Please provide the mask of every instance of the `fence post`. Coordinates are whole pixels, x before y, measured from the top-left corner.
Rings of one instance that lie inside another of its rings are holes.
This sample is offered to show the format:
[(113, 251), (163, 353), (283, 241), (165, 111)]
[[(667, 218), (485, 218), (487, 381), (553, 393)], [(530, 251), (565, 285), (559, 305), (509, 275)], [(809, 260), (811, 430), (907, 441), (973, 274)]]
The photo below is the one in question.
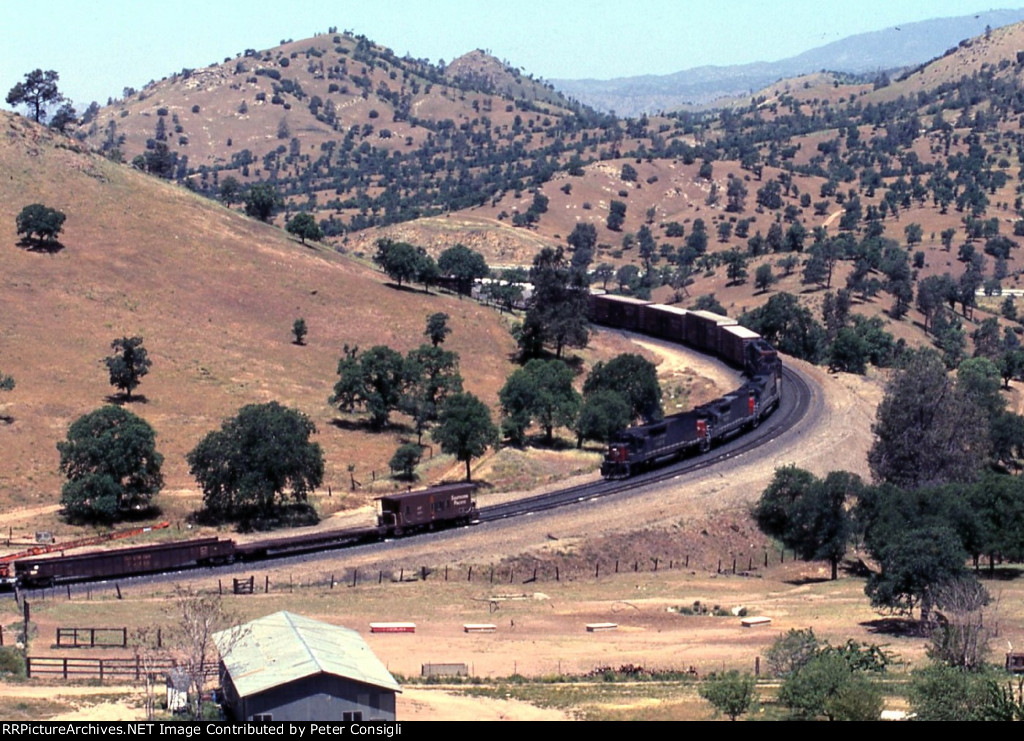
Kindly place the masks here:
[(31, 679), (32, 675), (32, 671), (31, 658), (26, 656), (26, 678)]
[(127, 628), (126, 626), (122, 628), (122, 647), (127, 647)]

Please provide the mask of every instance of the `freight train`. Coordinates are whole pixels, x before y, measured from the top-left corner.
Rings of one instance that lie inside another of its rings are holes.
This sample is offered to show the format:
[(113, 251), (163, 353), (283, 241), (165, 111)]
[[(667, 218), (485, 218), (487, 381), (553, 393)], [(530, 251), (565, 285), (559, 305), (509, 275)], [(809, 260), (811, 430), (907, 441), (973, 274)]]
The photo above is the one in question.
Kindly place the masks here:
[[(591, 320), (597, 324), (634, 331), (675, 342), (709, 353), (741, 368), (749, 379), (739, 389), (721, 398), (681, 414), (669, 415), (659, 422), (623, 429), (611, 439), (601, 472), (606, 478), (625, 478), (664, 461), (692, 451), (704, 451), (720, 441), (756, 426), (777, 407), (781, 398), (781, 363), (775, 350), (757, 334), (738, 325), (736, 321), (707, 311), (690, 311), (626, 297), (593, 294), (590, 305)], [(423, 530), (470, 524), (478, 518), (474, 483), (443, 484), (417, 491), (378, 497), (379, 511), (376, 527), (281, 537), (246, 543), (212, 537), (72, 555), (28, 556), (14, 560), (8, 576), (0, 575), (0, 584), (39, 587), (65, 582), (106, 579), (312, 552), (345, 545), (397, 537)]]
[(23, 558), (13, 561), (13, 578), (6, 583), (28, 588), (51, 586), (58, 583), (115, 578), (176, 570), (196, 566), (216, 565), (313, 552), (344, 545), (375, 541), (419, 531), (471, 524), (478, 516), (475, 494), (477, 487), (474, 483), (465, 482), (439, 485), (420, 490), (378, 497), (379, 509), (377, 526), (373, 528), (326, 532), (269, 539), (238, 544), (234, 540), (211, 537), (70, 555)]
[(642, 333), (679, 343), (716, 356), (742, 369), (748, 380), (738, 389), (720, 398), (683, 413), (670, 415), (654, 423), (625, 428), (612, 436), (601, 469), (602, 475), (608, 479), (626, 478), (654, 466), (695, 451), (706, 452), (715, 444), (758, 426), (780, 404), (782, 367), (778, 354), (760, 335), (738, 324), (735, 320), (708, 311), (691, 311), (627, 297), (593, 294), (590, 303), (591, 320), (598, 324)]

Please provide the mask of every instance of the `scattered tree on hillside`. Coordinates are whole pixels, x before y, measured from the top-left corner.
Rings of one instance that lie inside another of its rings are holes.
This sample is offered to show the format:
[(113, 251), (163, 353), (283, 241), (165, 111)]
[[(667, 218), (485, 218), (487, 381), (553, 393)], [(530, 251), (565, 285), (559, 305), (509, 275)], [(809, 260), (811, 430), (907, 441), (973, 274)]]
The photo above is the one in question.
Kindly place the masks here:
[(237, 201), (242, 191), (242, 187), (238, 180), (232, 176), (228, 176), (220, 180), (219, 195), (224, 204), (229, 207)]
[(0, 370), (0, 391), (12, 391), (15, 387), (15, 379), (11, 375), (6, 375)]
[(77, 112), (71, 103), (65, 102), (60, 106), (51, 119), (50, 127), (62, 133), (66, 133), (68, 128), (74, 125), (78, 124)]
[(439, 408), (450, 395), (462, 392), (462, 378), (459, 372), (459, 357), (457, 353), (445, 350), (438, 346), (422, 345), (418, 348), (410, 351), (405, 358), (405, 370), (406, 386), (398, 408), (413, 418), (417, 434), (422, 435), (428, 424), (437, 420)]
[(30, 244), (34, 241), (41, 246), (55, 244), (58, 236), (62, 230), (66, 217), (64, 213), (39, 203), (35, 203), (24, 207), (16, 217), (17, 235), (24, 235), (23, 241)]
[(449, 318), (448, 314), (441, 312), (437, 312), (428, 316), (424, 335), (429, 338), (433, 347), (436, 347), (443, 343), (447, 337), (452, 331), (447, 324)]
[(601, 391), (615, 393), (625, 402), (628, 413), (628, 423), (638, 419), (649, 422), (661, 419), (663, 415), (661, 402), (662, 394), (658, 381), (656, 368), (651, 362), (636, 354), (621, 354), (606, 362), (600, 361), (594, 365), (583, 384), (583, 394), (585, 399)]
[(513, 372), (499, 392), (503, 414), (502, 430), (515, 445), (522, 445), (525, 441), (525, 431), (533, 422), (543, 427), (549, 444), (553, 441), (553, 429), (557, 426), (572, 427), (581, 403), (580, 396), (573, 387), (573, 372), (563, 361), (532, 359), (522, 368)]
[(57, 443), (60, 459), (60, 471), (68, 480), (63, 486), (61, 501), (66, 516), (73, 521), (92, 521), (111, 522), (129, 516), (148, 513), (152, 499), (164, 485), (161, 470), (163, 456), (156, 451), (154, 430), (147, 422), (128, 411), (116, 406), (107, 406), (78, 418), (70, 427), (65, 441)]
[(39, 124), (45, 120), (47, 107), (63, 101), (64, 97), (60, 92), (57, 86), (59, 76), (57, 71), (37, 69), (25, 75), (25, 80), (14, 85), (6, 97), (7, 104), (14, 106), (25, 105), (30, 111), (35, 121)]
[(557, 358), (565, 347), (585, 347), (589, 338), (587, 315), (589, 288), (585, 275), (569, 266), (565, 259), (563, 251), (561, 247), (555, 249), (545, 248), (535, 257), (530, 272), (530, 280), (534, 287), (524, 323), (520, 345), (526, 358), (539, 356), (543, 343), (555, 345)]
[(282, 203), (282, 198), (270, 183), (257, 183), (250, 186), (245, 195), (245, 213), (249, 216), (268, 223), (276, 210)]
[(454, 455), (457, 460), (465, 461), (467, 482), (471, 480), (470, 460), (482, 455), (488, 447), (497, 444), (499, 435), (486, 405), (473, 395), (468, 393), (458, 393), (448, 398), (440, 410), (439, 423), (432, 433), (433, 438), (439, 443), (443, 452)]
[(390, 239), (383, 238), (376, 241), (377, 251), (372, 259), (386, 274), (400, 286), (405, 282), (421, 282), (426, 286), (435, 281), (439, 271), (437, 264), (423, 249), (404, 242), (396, 242)]
[(380, 429), (386, 426), (391, 412), (398, 409), (408, 384), (407, 365), (400, 353), (386, 346), (376, 346), (359, 355), (356, 347), (350, 350), (346, 344), (338, 368), (339, 380), (328, 403), (338, 405), (341, 410), (351, 412), (357, 406), (363, 406), (371, 415), (370, 424), (373, 428)]
[(305, 344), (305, 338), (307, 334), (307, 326), (304, 318), (298, 318), (293, 322), (292, 332), (294, 336), (294, 344), (301, 346)]
[(490, 271), (484, 258), (481, 254), (460, 244), (457, 244), (439, 254), (437, 265), (440, 274), (454, 279), (460, 296), (471, 294), (474, 282), (488, 276)]
[(141, 378), (147, 374), (152, 364), (148, 357), (148, 353), (142, 344), (144, 338), (136, 336), (116, 339), (110, 344), (115, 354), (104, 359), (110, 375), (110, 384), (123, 392), (127, 402), (132, 400), (131, 392), (139, 385)]
[(313, 216), (307, 212), (303, 211), (295, 215), (286, 225), (286, 231), (289, 233), (299, 237), (302, 244), (305, 244), (306, 240), (319, 241), (324, 237), (323, 232)]
[(204, 514), (217, 521), (239, 521), (245, 524), (255, 519), (273, 517), (290, 501), (299, 505), (307, 518), (316, 516), (305, 504), (309, 494), (323, 482), (324, 460), (320, 445), (309, 440), (316, 431), (314, 424), (305, 414), (273, 402), (263, 404), (251, 404), (241, 408), (236, 416), (224, 421), (220, 430), (208, 433), (186, 457), (190, 472), (203, 490)]
[(612, 231), (621, 231), (623, 225), (625, 220), (626, 205), (623, 201), (613, 200), (610, 203), (609, 212), (606, 221), (607, 228)]

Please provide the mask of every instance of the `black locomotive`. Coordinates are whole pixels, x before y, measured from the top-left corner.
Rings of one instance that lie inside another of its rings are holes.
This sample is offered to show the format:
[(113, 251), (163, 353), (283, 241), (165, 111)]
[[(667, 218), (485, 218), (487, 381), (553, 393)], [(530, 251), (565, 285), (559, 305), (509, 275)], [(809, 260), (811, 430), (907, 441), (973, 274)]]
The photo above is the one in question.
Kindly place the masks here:
[(756, 333), (737, 324), (735, 320), (706, 311), (690, 311), (624, 297), (594, 294), (591, 298), (591, 318), (595, 323), (640, 332), (686, 345), (721, 358), (743, 369), (748, 379), (741, 387), (723, 397), (683, 413), (667, 416), (658, 422), (627, 428), (616, 433), (610, 443), (600, 471), (605, 478), (625, 478), (657, 464), (691, 452), (708, 450), (716, 443), (755, 427), (778, 406), (781, 398), (781, 362), (775, 349)]

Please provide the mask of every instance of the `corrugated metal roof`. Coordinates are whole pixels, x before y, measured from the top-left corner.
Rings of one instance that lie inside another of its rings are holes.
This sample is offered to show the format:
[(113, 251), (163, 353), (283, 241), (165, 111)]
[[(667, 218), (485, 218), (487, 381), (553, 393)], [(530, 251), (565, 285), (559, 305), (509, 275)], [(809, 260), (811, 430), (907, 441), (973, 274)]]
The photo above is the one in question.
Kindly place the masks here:
[(326, 673), (400, 692), (401, 688), (357, 632), (282, 610), (241, 626), (216, 633), (213, 637), (238, 694), (246, 697), (286, 683), (321, 673)]

